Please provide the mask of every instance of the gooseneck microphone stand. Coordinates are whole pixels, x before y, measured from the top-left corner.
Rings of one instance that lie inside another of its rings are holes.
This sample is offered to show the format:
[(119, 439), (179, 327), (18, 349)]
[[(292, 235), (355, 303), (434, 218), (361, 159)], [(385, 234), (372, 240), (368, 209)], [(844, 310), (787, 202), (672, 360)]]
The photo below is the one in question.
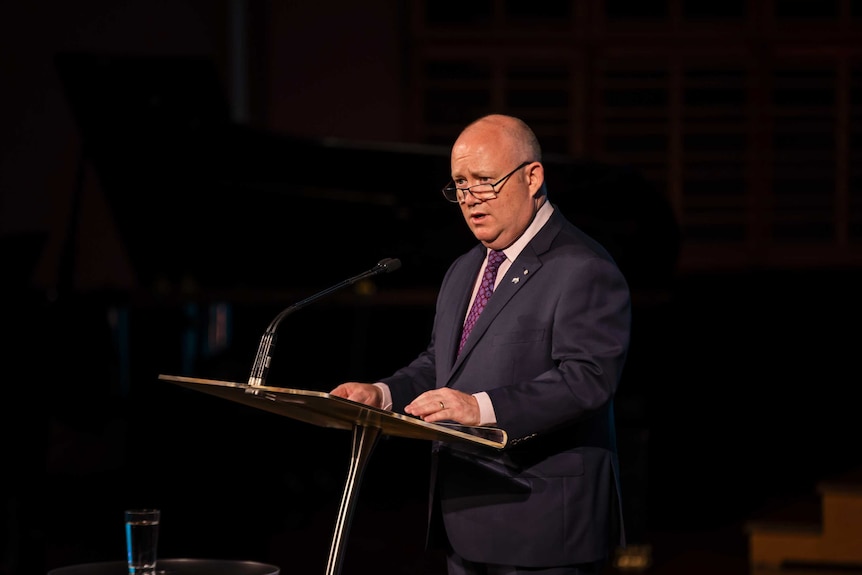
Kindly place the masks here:
[(359, 281), (385, 272), (389, 273), (400, 268), (401, 264), (400, 260), (392, 258), (387, 258), (377, 263), (374, 267), (362, 273), (347, 279), (286, 308), (273, 319), (264, 333), (261, 339), (248, 382), (250, 386), (264, 386), (271, 361), (272, 349), (276, 341), (276, 332), (281, 322), (289, 315), (315, 301), (338, 290), (351, 285)]

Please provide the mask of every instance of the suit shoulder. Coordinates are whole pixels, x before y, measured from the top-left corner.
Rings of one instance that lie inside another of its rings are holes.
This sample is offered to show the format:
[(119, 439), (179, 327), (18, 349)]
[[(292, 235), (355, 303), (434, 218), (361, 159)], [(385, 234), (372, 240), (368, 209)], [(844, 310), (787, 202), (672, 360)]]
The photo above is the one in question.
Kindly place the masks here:
[(566, 246), (574, 253), (582, 255), (591, 254), (602, 259), (605, 259), (615, 263), (613, 257), (607, 248), (595, 238), (574, 224), (563, 218), (563, 223), (561, 227), (555, 243), (559, 246)]

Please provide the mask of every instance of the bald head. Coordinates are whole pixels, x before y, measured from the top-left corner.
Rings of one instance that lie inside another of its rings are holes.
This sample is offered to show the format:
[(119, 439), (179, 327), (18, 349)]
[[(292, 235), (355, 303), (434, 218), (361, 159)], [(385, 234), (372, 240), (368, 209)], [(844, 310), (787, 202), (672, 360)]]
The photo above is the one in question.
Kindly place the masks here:
[(533, 161), (542, 162), (542, 150), (535, 133), (525, 122), (518, 118), (512, 116), (500, 114), (490, 114), (477, 119), (464, 128), (458, 140), (465, 136), (476, 135), (477, 132), (484, 137), (494, 137), (496, 131), (496, 138), (500, 138), (499, 144), (510, 150), (513, 155)]

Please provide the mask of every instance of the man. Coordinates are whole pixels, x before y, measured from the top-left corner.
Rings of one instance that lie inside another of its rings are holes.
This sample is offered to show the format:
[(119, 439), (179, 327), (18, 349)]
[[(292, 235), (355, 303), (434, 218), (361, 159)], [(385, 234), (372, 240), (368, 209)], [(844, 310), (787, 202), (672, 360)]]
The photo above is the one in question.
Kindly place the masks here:
[[(440, 286), (430, 344), (412, 363), (377, 383), (344, 382), (331, 394), (435, 422), (448, 420), (470, 425), (494, 425), (506, 430), (510, 441), (504, 451), (474, 449), (434, 442), (431, 531), (442, 518), (449, 575), (511, 575), (523, 573), (550, 575), (600, 573), (612, 548), (624, 543), (613, 410), (613, 401), (628, 350), (630, 331), (630, 295), (626, 280), (607, 251), (566, 219), (548, 199), (540, 146), (532, 130), (518, 118), (489, 114), (464, 128), (451, 150), (452, 182), (443, 190), (446, 199), (458, 203), (468, 226), (480, 243), (452, 263)], [(482, 279), (489, 257), (503, 260), (495, 278)], [(475, 298), (487, 304), (477, 319), (470, 311)], [(462, 332), (470, 331), (462, 345)]]

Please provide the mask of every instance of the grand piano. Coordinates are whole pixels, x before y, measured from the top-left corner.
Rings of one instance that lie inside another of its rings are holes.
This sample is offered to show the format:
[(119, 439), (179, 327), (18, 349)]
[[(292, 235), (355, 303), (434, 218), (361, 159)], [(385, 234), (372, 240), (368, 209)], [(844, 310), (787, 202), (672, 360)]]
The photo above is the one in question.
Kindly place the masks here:
[[(211, 292), (242, 294), (318, 286), (362, 270), (385, 256), (402, 259), (403, 269), (386, 283), (398, 288), (435, 287), (452, 258), (474, 243), (456, 208), (443, 199), (440, 190), (449, 177), (448, 149), (414, 144), (298, 137), (234, 124), (213, 63), (206, 58), (135, 56), (65, 53), (57, 55), (57, 66), (84, 145), (84, 157), (96, 170), (142, 290), (190, 285), (201, 295)], [(630, 168), (546, 153), (545, 163), (550, 196), (574, 221), (605, 244), (616, 257), (635, 291), (666, 289), (675, 269), (678, 236), (675, 219), (663, 195)]]

